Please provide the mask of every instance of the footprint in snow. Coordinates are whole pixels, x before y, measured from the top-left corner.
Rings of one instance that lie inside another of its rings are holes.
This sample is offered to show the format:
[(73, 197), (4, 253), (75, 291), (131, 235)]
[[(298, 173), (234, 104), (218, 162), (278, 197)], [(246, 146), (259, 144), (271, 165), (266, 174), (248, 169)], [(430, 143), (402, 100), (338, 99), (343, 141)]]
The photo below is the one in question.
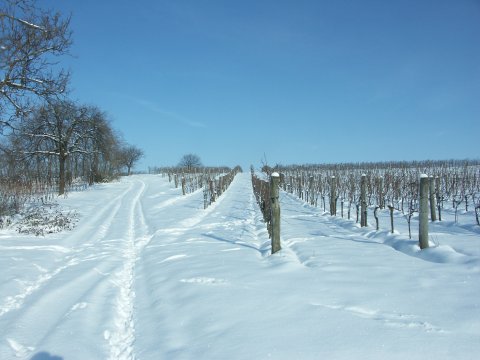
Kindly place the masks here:
[(168, 257), (161, 261), (159, 262), (161, 263), (177, 260), (182, 258), (189, 257), (188, 255), (184, 254), (178, 254), (180, 255), (175, 255)]
[(65, 315), (65, 317), (67, 317), (73, 313), (73, 312), (79, 310), (84, 309), (89, 305), (85, 302), (81, 302), (72, 306), (72, 307)]
[(71, 309), (73, 311), (80, 309), (84, 309), (89, 305), (85, 302), (80, 302), (82, 303), (78, 303), (74, 305)]
[(225, 285), (229, 283), (226, 280), (206, 277), (195, 277), (193, 278), (185, 279), (181, 279), (180, 282), (185, 283), (189, 283), (205, 285)]
[(35, 348), (33, 347), (24, 346), (13, 339), (8, 339), (7, 337), (7, 341), (12, 350), (16, 353), (16, 357), (20, 358), (24, 358), (25, 357), (35, 350)]

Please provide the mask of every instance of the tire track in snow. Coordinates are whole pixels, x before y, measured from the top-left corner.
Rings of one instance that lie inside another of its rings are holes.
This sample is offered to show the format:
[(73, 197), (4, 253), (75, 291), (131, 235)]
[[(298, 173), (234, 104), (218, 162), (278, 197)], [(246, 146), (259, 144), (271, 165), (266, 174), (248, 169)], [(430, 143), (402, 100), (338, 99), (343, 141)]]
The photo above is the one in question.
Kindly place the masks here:
[[(245, 250), (259, 260), (270, 252), (270, 243), (265, 225), (261, 220), (262, 216), (254, 198), (250, 178), (245, 175), (241, 180), (238, 174), (229, 187), (216, 202), (206, 209), (189, 207), (181, 214), (187, 219), (172, 221), (167, 218), (163, 219), (161, 229), (155, 232), (155, 243), (145, 249), (143, 260), (139, 265), (138, 288), (138, 315), (136, 348), (139, 358), (146, 349), (157, 348), (158, 358), (183, 358), (182, 351), (198, 340), (189, 324), (195, 323), (196, 314), (175, 313), (184, 307), (181, 303), (190, 298), (188, 288), (202, 286), (227, 287), (231, 285), (230, 279), (224, 278), (217, 271), (224, 260), (230, 258), (231, 251)], [(198, 265), (212, 257), (220, 259), (218, 264), (212, 263), (212, 269), (203, 268)], [(152, 278), (152, 272), (159, 275)]]
[[(252, 249), (257, 251), (262, 257), (266, 257), (270, 251), (270, 241), (265, 242), (264, 240), (267, 230), (263, 222), (261, 213), (256, 202), (250, 182), (247, 182), (246, 187), (242, 188), (241, 192), (249, 195), (246, 207), (242, 207), (243, 217), (229, 220), (221, 217), (221, 223), (208, 223), (202, 224), (205, 220), (218, 217), (217, 211), (217, 207), (222, 206), (222, 202), (229, 197), (236, 180), (234, 178), (234, 183), (210, 206), (206, 209), (199, 209), (189, 217), (179, 222), (175, 222), (174, 226), (166, 226), (156, 231), (154, 235), (164, 235), (168, 236), (169, 243), (164, 243), (158, 246), (162, 247), (175, 245), (181, 237), (194, 228), (199, 228), (199, 235), (218, 241)], [(239, 239), (224, 239), (215, 235), (215, 232), (209, 230), (217, 227), (236, 229), (241, 228)], [(247, 242), (240, 240), (247, 233), (251, 239)]]
[[(152, 238), (146, 235), (136, 238), (137, 226), (143, 234), (147, 234), (148, 230), (140, 200), (146, 186), (143, 182), (138, 187), (138, 182), (132, 182), (125, 191), (111, 201), (97, 213), (94, 220), (83, 225), (89, 229), (81, 228), (81, 237), (90, 235), (90, 241), (69, 257), (68, 263), (44, 275), (23, 293), (16, 296), (7, 308), (2, 309), (4, 313), (16, 309), (20, 309), (30, 295), (36, 291), (40, 294), (28, 303), (28, 307), (6, 323), (5, 329), (12, 329), (9, 323), (22, 324), (25, 330), (15, 328), (7, 334), (11, 343), (26, 344), (21, 352), (15, 347), (10, 346), (11, 351), (22, 358), (26, 350), (33, 354), (36, 344), (43, 343), (60, 323), (60, 319), (65, 319), (80, 302), (86, 304), (83, 309), (87, 308), (88, 303), (83, 302), (86, 296), (92, 299), (103, 299), (103, 303), (94, 304), (92, 310), (98, 314), (106, 314), (112, 307), (112, 283), (117, 289), (117, 298), (113, 303), (117, 324), (126, 324), (122, 330), (113, 333), (123, 334), (118, 337), (119, 341), (115, 346), (120, 352), (111, 352), (111, 358), (120, 359), (134, 359), (133, 355), (127, 351), (132, 348), (122, 344), (133, 344), (133, 325), (133, 321), (134, 277), (134, 268), (138, 245), (140, 251)], [(43, 308), (50, 307), (55, 302), (55, 311), (48, 311), (51, 315), (44, 324), (41, 332), (32, 333), (28, 324), (34, 324), (37, 318), (43, 316)], [(126, 248), (117, 247), (124, 244), (123, 240), (118, 238), (118, 234), (126, 234)], [(91, 235), (88, 230), (97, 225), (100, 228)], [(66, 274), (61, 277), (57, 276), (68, 269), (73, 275)], [(122, 214), (128, 213), (128, 221), (122, 220)], [(61, 278), (67, 278), (71, 280), (68, 285)], [(73, 238), (79, 235), (71, 234)], [(114, 240), (107, 240), (113, 236)], [(57, 295), (52, 297), (52, 292)]]
[(93, 228), (98, 230), (95, 231), (95, 237), (84, 245), (83, 244), (80, 251), (89, 246), (93, 246), (95, 243), (104, 239), (112, 225), (121, 207), (123, 202), (134, 186), (134, 182), (131, 182), (127, 189), (107, 203), (107, 204), (99, 209), (95, 208), (95, 215), (89, 219), (87, 223), (81, 225), (80, 230), (72, 232), (69, 236), (66, 237), (66, 244), (72, 239), (83, 239), (89, 235), (89, 231)]
[[(114, 330), (104, 330), (104, 337), (108, 342), (110, 346), (110, 359), (115, 360), (120, 359), (122, 360), (135, 359), (134, 347), (135, 337), (134, 305), (135, 297), (135, 266), (139, 255), (143, 249), (153, 237), (148, 235), (148, 227), (146, 223), (141, 201), (141, 199), (146, 187), (145, 183), (141, 180), (141, 186), (130, 207), (129, 212), (127, 239), (127, 245), (123, 253), (124, 261), (124, 265), (122, 269), (115, 274), (116, 283), (119, 288), (119, 292), (115, 302), (115, 313)], [(139, 228), (140, 234), (138, 234), (137, 228)]]
[[(76, 265), (80, 262), (79, 255), (86, 251), (96, 243), (104, 239), (112, 225), (116, 216), (121, 208), (122, 201), (131, 190), (133, 186), (133, 182), (126, 190), (109, 202), (97, 212), (95, 216), (86, 224), (84, 224), (79, 232), (75, 232), (66, 238), (68, 244), (68, 239), (77, 238), (84, 238), (88, 234), (87, 230), (93, 228), (100, 228), (96, 232), (93, 238), (95, 240), (87, 243), (82, 246), (71, 255), (66, 256), (66, 264), (42, 274), (36, 279), (32, 281), (23, 281), (24, 284), (23, 291), (15, 295), (7, 296), (3, 304), (0, 305), (0, 317), (13, 310), (20, 309), (28, 297), (54, 278), (64, 270)], [(107, 215), (106, 220), (103, 216)]]
[[(61, 330), (73, 321), (83, 324), (78, 328), (79, 334), (88, 335), (89, 324), (106, 318), (109, 322), (98, 335), (99, 343), (107, 346), (104, 358), (119, 359), (135, 359), (135, 281), (139, 256), (155, 235), (149, 229), (142, 202), (147, 199), (142, 195), (146, 192), (146, 183), (134, 179), (126, 187), (121, 189), (121, 193), (103, 206), (99, 206), (94, 215), (61, 242), (68, 248), (61, 266), (44, 274), (36, 281), (31, 283), (32, 287), (14, 300), (15, 305), (6, 311), (18, 309), (16, 313), (4, 318), (0, 332), (0, 336), (7, 338), (13, 344), (22, 344), (22, 349), (16, 346), (9, 346), (8, 355), (24, 357), (31, 356), (39, 345), (45, 343), (61, 334)], [(189, 207), (188, 213), (179, 223), (178, 218), (170, 218), (171, 209), (187, 200), (180, 196), (178, 200), (164, 207), (158, 216), (167, 215), (165, 223), (168, 229), (173, 229), (173, 225), (181, 227), (176, 235), (184, 234), (192, 226), (198, 224), (213, 212), (216, 206), (212, 206), (206, 211)], [(43, 318), (42, 327), (32, 326), (37, 323), (38, 318)], [(86, 242), (77, 249), (73, 247), (82, 241)], [(5, 344), (0, 344), (0, 353), (5, 349)], [(222, 196), (216, 204), (221, 203)], [(36, 296), (28, 297), (35, 292)]]
[(0, 307), (0, 317), (13, 310), (16, 310), (21, 308), (28, 297), (40, 288), (47, 282), (56, 276), (64, 270), (79, 263), (76, 259), (71, 259), (67, 264), (56, 269), (50, 272), (39, 276), (35, 281), (31, 282), (25, 282), (23, 292), (13, 296), (8, 296), (4, 302)]

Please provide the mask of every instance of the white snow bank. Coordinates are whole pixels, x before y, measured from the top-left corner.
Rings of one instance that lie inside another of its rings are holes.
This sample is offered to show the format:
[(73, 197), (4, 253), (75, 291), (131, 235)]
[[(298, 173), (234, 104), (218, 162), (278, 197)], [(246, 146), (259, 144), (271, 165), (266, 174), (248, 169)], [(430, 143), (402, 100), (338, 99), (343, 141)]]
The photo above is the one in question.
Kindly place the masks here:
[(480, 285), (479, 281), (480, 233), (469, 230), (467, 221), (457, 225), (432, 224), (432, 248), (420, 252), (416, 239), (409, 240), (404, 219), (396, 217), (396, 233), (388, 233), (388, 212), (380, 211), (381, 231), (358, 227), (354, 221), (328, 216), (285, 193), (280, 194), (283, 250), (270, 257), (270, 241), (252, 192), (249, 174), (240, 174), (215, 205), (203, 211), (203, 194), (199, 192), (184, 197), (164, 179), (154, 176), (135, 176), (85, 192), (71, 195), (64, 203), (81, 214), (77, 228), (71, 232), (50, 235), (42, 238), (0, 231), (0, 359), (40, 357), (45, 355), (67, 359), (246, 359), (359, 359), (473, 359), (480, 353)]

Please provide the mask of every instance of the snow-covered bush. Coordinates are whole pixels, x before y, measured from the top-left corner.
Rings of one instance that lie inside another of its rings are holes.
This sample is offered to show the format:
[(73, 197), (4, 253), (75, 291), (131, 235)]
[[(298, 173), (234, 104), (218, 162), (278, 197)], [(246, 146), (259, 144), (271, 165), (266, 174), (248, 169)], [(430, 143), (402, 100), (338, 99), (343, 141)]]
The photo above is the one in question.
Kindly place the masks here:
[(16, 229), (19, 233), (28, 234), (33, 234), (37, 236), (44, 236), (47, 234), (60, 232), (66, 230), (72, 230), (76, 225), (78, 221), (78, 214), (74, 211), (66, 211), (59, 208), (57, 204), (42, 205), (37, 206), (33, 206), (27, 209), (19, 218), (15, 223)]

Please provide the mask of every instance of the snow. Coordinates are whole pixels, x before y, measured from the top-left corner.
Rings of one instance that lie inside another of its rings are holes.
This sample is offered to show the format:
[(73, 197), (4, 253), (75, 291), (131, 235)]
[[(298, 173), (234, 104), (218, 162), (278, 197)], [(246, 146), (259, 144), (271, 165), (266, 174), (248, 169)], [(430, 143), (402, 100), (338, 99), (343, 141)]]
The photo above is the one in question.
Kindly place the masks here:
[(379, 210), (380, 230), (375, 232), (373, 225), (362, 229), (354, 221), (330, 216), (287, 193), (280, 192), (282, 250), (271, 257), (268, 234), (252, 192), (250, 174), (238, 174), (229, 189), (211, 206), (204, 211), (202, 190), (183, 196), (161, 176), (143, 175), (127, 177), (116, 183), (99, 185), (84, 192), (72, 193), (60, 200), (62, 207), (79, 212), (80, 219), (75, 230), (39, 237), (16, 233), (12, 230), (0, 230), (0, 359), (322, 359), (473, 359), (480, 351), (480, 232), (472, 211), (460, 213), (459, 223), (453, 223), (454, 213), (446, 208), (442, 214), (444, 221), (430, 224), (431, 248), (420, 251), (415, 236), (419, 217), (412, 217), (412, 240), (408, 239), (407, 221), (395, 211), (395, 233), (389, 233), (389, 210)]

